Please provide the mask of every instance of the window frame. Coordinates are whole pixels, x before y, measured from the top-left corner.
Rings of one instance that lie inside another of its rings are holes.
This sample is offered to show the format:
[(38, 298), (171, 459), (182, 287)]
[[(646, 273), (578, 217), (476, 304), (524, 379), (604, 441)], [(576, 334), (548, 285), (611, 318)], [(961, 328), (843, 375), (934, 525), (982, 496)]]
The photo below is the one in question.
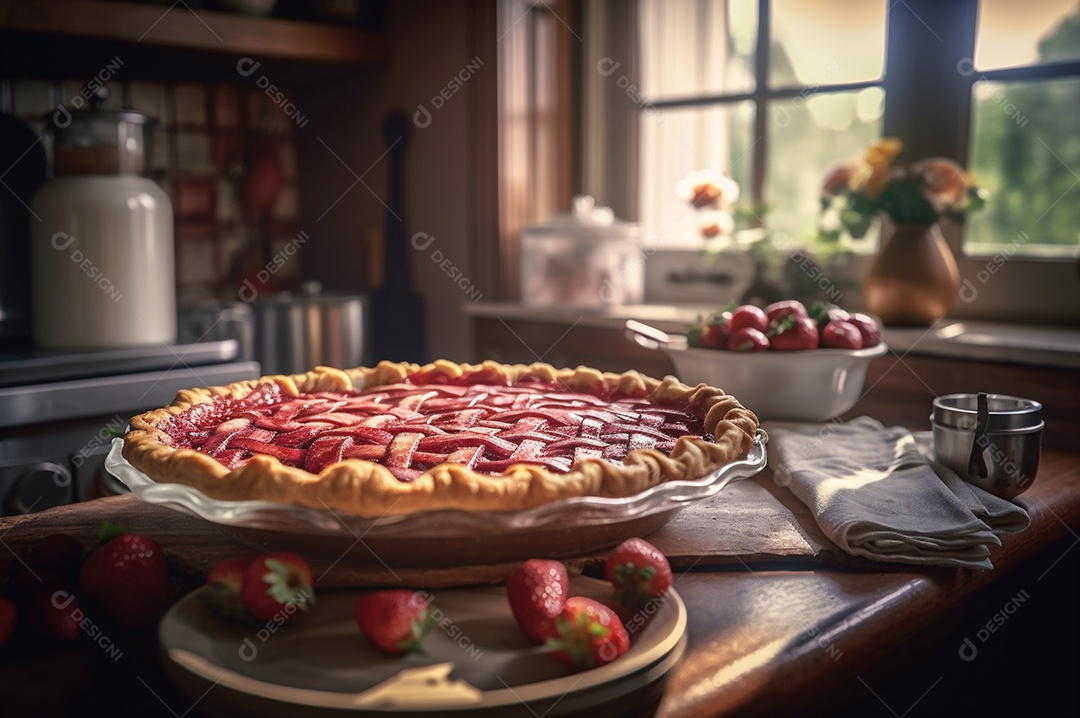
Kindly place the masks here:
[[(972, 100), (974, 83), (983, 80), (1015, 81), (1080, 76), (1080, 61), (986, 70), (973, 69), (979, 0), (911, 0), (887, 5), (884, 73), (880, 79), (858, 82), (775, 88), (768, 88), (771, 0), (759, 0), (757, 38), (754, 59), (755, 82), (752, 91), (657, 99), (645, 97), (638, 103), (619, 102), (623, 111), (645, 122), (644, 113), (680, 108), (726, 105), (749, 100), (754, 103), (754, 144), (752, 156), (750, 197), (755, 204), (762, 204), (767, 176), (769, 103), (802, 95), (880, 87), (885, 93), (882, 135), (901, 137), (910, 157), (947, 156), (967, 165), (971, 138)], [(1077, 258), (1011, 257), (1001, 266), (996, 266), (993, 281), (980, 281), (994, 255), (963, 251), (963, 228), (944, 223), (944, 235), (957, 260), (963, 282), (960, 297), (947, 318), (1080, 324), (1080, 284), (1077, 280)], [(866, 274), (872, 256), (856, 256), (838, 278), (859, 281)], [(625, 202), (628, 218), (638, 219), (636, 200)], [(961, 63), (966, 59), (971, 72), (963, 72)], [(586, 61), (583, 71), (587, 77), (592, 68)], [(581, 175), (589, 178), (587, 165)]]

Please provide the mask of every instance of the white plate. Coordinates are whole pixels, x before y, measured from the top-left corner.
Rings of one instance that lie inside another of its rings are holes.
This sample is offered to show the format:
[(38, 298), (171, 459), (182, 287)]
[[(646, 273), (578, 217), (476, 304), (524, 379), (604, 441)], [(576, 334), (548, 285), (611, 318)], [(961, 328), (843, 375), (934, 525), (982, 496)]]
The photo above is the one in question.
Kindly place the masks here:
[[(163, 618), (158, 633), (166, 673), (201, 710), (257, 715), (321, 715), (344, 712), (363, 716), (453, 713), (460, 715), (559, 715), (621, 701), (641, 701), (677, 662), (685, 649), (686, 609), (679, 595), (672, 589), (642, 625), (626, 624), (631, 634), (631, 649), (611, 664), (574, 674), (557, 662), (545, 646), (533, 646), (516, 625), (502, 586), (431, 591), (439, 623), (423, 641), (424, 653), (395, 658), (380, 653), (359, 633), (352, 610), (361, 590), (338, 590), (320, 593), (311, 612), (274, 631), (225, 623), (212, 614), (195, 591), (173, 606)], [(577, 575), (571, 579), (571, 594), (606, 599), (612, 594), (608, 583)]]

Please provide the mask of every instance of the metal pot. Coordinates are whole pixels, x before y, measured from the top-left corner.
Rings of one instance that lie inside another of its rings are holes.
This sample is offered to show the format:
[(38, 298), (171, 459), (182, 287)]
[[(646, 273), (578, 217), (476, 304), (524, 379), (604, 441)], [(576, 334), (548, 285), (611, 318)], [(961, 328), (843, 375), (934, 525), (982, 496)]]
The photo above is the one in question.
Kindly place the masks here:
[(941, 395), (933, 401), (932, 425), (935, 459), (956, 472), (962, 478), (1002, 498), (1011, 499), (1030, 488), (1038, 472), (1041, 449), (1041, 436), (1044, 424), (1041, 418), (1041, 403), (1008, 395), (984, 394), (981, 406), (979, 393)]
[(369, 335), (370, 325), (368, 297), (357, 295), (323, 294), (319, 282), (306, 282), (298, 294), (285, 292), (251, 301), (255, 326), (255, 359), (261, 363), (263, 374), (293, 374), (306, 372), (319, 365), (344, 368), (366, 365), (370, 360)]

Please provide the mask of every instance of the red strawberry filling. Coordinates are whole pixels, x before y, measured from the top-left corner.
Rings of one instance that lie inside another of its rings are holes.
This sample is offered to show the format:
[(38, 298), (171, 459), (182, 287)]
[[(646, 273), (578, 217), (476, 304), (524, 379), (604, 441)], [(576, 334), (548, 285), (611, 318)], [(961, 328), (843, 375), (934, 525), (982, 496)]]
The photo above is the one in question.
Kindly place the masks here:
[[(634, 449), (653, 448), (668, 453), (681, 435), (703, 436), (703, 418), (690, 410), (658, 404), (645, 397), (621, 397), (608, 400), (592, 394), (572, 392), (555, 383), (527, 382), (511, 386), (488, 383), (444, 382), (441, 377), (417, 376), (404, 383), (376, 387), (362, 392), (322, 392), (289, 397), (275, 383), (262, 384), (242, 400), (217, 396), (176, 416), (164, 428), (177, 448), (191, 448), (213, 457), (229, 468), (237, 468), (257, 453), (275, 457), (283, 463), (317, 473), (330, 465), (349, 459), (362, 459), (384, 464), (399, 480), (408, 481), (443, 462), (459, 463), (481, 473), (498, 474), (517, 463), (537, 464), (556, 472), (568, 472), (578, 460), (593, 457), (618, 462)], [(491, 378), (477, 375), (467, 379), (490, 382)]]

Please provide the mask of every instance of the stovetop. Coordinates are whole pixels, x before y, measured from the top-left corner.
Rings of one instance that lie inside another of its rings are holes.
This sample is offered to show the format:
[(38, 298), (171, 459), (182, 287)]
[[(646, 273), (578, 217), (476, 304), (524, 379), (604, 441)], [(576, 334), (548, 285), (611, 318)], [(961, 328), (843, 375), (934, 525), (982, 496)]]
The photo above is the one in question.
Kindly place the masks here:
[(113, 376), (181, 367), (192, 367), (226, 363), (238, 360), (240, 353), (239, 342), (233, 339), (187, 344), (170, 345), (162, 344), (102, 350), (38, 351), (11, 353), (0, 353), (0, 387), (11, 387), (88, 378)]

